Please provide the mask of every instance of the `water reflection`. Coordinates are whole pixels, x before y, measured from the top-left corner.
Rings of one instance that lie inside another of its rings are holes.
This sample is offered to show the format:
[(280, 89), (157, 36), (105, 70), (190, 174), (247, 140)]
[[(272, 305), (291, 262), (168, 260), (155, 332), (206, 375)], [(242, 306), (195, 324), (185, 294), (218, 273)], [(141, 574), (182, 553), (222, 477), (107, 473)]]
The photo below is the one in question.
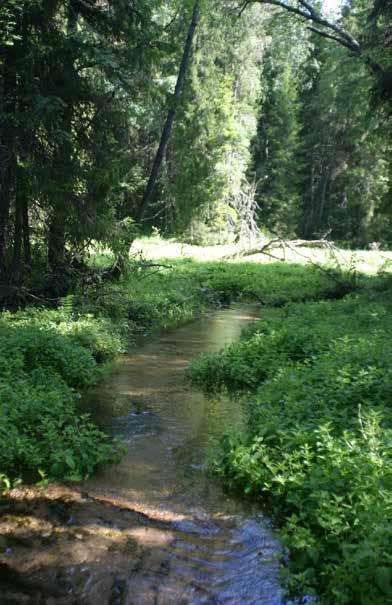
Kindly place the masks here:
[[(89, 482), (87, 486), (89, 493), (100, 498), (117, 498), (153, 519), (166, 522), (167, 526), (156, 535), (156, 540), (167, 545), (161, 552), (161, 566), (165, 571), (158, 574), (148, 567), (148, 562), (143, 563), (128, 583), (133, 595), (132, 603), (164, 603), (224, 603), (278, 605), (284, 602), (279, 582), (279, 562), (280, 548), (267, 523), (257, 511), (224, 492), (217, 482), (203, 472), (204, 458), (211, 441), (234, 425), (239, 426), (245, 420), (240, 402), (225, 396), (209, 398), (189, 386), (184, 379), (184, 370), (191, 359), (206, 351), (216, 351), (239, 337), (243, 327), (259, 317), (257, 307), (238, 305), (211, 314), (170, 334), (148, 340), (135, 352), (124, 359), (115, 372), (91, 399), (96, 420), (109, 431), (122, 437), (127, 445), (127, 454), (116, 468), (109, 469)], [(150, 535), (147, 522), (133, 537), (138, 541)]]

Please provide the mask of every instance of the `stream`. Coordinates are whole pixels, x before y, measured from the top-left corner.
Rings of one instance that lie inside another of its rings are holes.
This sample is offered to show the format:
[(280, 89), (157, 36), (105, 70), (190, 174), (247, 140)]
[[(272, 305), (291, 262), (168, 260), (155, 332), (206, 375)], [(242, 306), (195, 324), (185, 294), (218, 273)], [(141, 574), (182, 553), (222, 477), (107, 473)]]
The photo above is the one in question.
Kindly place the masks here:
[(216, 351), (239, 337), (243, 327), (259, 317), (257, 306), (237, 304), (228, 309), (213, 310), (200, 319), (169, 333), (149, 337), (130, 354), (121, 360), (113, 373), (91, 394), (87, 403), (96, 422), (125, 443), (126, 452), (119, 464), (103, 471), (79, 486), (15, 489), (9, 523), (15, 525), (15, 509), (18, 521), (19, 533), (0, 561), (0, 584), (3, 588), (0, 603), (14, 604), (156, 605), (209, 604), (278, 605), (286, 603), (279, 581), (281, 548), (267, 521), (257, 509), (224, 491), (217, 480), (205, 473), (203, 465), (210, 445), (220, 434), (246, 421), (240, 401), (224, 396), (207, 397), (186, 383), (184, 371), (190, 360), (207, 351)]

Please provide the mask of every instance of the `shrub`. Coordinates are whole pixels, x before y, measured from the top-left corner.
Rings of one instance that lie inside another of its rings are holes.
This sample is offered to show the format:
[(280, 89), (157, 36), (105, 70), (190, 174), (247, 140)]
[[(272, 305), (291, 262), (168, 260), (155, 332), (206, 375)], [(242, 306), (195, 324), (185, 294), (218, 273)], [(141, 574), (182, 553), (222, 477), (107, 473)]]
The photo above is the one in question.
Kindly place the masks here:
[(342, 334), (355, 336), (369, 330), (373, 332), (392, 328), (392, 321), (382, 303), (367, 301), (365, 306), (362, 296), (356, 295), (340, 301), (323, 301), (288, 305), (284, 309), (265, 312), (265, 320), (256, 323), (245, 331), (242, 339), (226, 348), (219, 354), (205, 354), (190, 364), (188, 374), (195, 383), (203, 385), (208, 389), (215, 389), (225, 387), (229, 389), (254, 389), (269, 376), (275, 374), (280, 367), (300, 361), (312, 362), (313, 356), (330, 348), (337, 338)]
[(117, 444), (110, 443), (107, 437), (92, 424), (87, 416), (76, 411), (79, 395), (75, 389), (83, 389), (94, 383), (99, 377), (97, 362), (109, 359), (124, 350), (124, 343), (118, 332), (110, 330), (111, 326), (108, 320), (88, 316), (75, 318), (61, 310), (29, 309), (15, 314), (3, 313), (0, 322), (0, 459), (1, 487), (6, 487), (19, 478), (38, 480), (43, 477), (50, 479), (80, 480), (90, 475), (97, 466), (117, 458), (119, 450)]
[[(331, 287), (328, 277), (302, 266), (278, 264), (265, 266), (252, 263), (196, 263), (192, 261), (170, 261), (172, 269), (133, 264), (123, 279), (113, 284), (97, 278), (95, 285), (80, 288), (62, 300), (57, 309), (32, 307), (16, 313), (3, 313), (0, 317), (0, 414), (2, 421), (0, 429), (0, 482), (3, 487), (19, 477), (37, 478), (42, 474), (49, 478), (81, 478), (92, 472), (97, 465), (111, 460), (118, 448), (111, 446), (105, 436), (92, 425), (88, 418), (77, 411), (78, 392), (97, 381), (101, 375), (98, 365), (120, 355), (133, 340), (136, 333), (172, 327), (191, 319), (210, 304), (235, 298), (258, 300), (279, 304), (310, 297), (316, 298)], [(202, 363), (216, 365), (216, 371), (211, 372), (211, 383), (227, 384), (229, 375), (232, 387), (255, 388), (260, 380), (265, 380), (288, 359), (299, 360), (312, 349), (310, 338), (301, 340), (293, 327), (283, 333), (278, 314), (275, 325), (265, 332), (262, 324), (227, 357), (206, 358)], [(273, 364), (270, 351), (275, 350)]]
[(32, 371), (29, 375), (21, 373), (12, 385), (0, 381), (0, 466), (3, 475), (13, 478), (28, 475), (32, 478), (46, 477), (52, 479), (81, 480), (90, 474), (100, 464), (115, 459), (118, 450), (86, 417), (76, 412), (75, 395), (67, 385), (56, 375), (40, 369)]
[(248, 428), (244, 435), (233, 434), (221, 440), (213, 465), (228, 485), (263, 503), (280, 527), (283, 542), (290, 550), (288, 585), (295, 592), (317, 595), (321, 602), (330, 605), (386, 605), (392, 598), (392, 398), (392, 380), (391, 307), (387, 296), (383, 299), (371, 293), (348, 297), (342, 301), (296, 304), (268, 314), (265, 321), (247, 330), (242, 341), (223, 350), (220, 354), (205, 356), (193, 363), (189, 371), (191, 378), (210, 387), (249, 390), (247, 405), (249, 419)]
[(94, 383), (96, 363), (89, 351), (77, 343), (71, 341), (52, 330), (39, 329), (28, 326), (12, 326), (8, 328), (3, 328), (0, 332), (0, 346), (3, 352), (2, 359), (6, 356), (8, 351), (13, 351), (19, 359), (23, 359), (22, 370), (26, 372), (39, 368), (58, 373), (70, 387), (84, 387)]

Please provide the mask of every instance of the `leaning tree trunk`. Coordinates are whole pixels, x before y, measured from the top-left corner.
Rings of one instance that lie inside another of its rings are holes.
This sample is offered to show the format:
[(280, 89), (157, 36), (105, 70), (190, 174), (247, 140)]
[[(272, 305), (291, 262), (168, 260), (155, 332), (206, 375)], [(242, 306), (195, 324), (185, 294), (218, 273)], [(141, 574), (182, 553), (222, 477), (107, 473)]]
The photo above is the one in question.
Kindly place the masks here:
[(23, 233), (23, 241), (24, 261), (26, 266), (30, 268), (32, 261), (31, 251), (30, 234), (30, 228), (28, 208), (27, 198), (25, 196), (21, 203), (23, 204), (22, 211)]
[(196, 0), (193, 10), (191, 22), (189, 27), (187, 39), (185, 44), (172, 104), (169, 110), (162, 133), (159, 146), (157, 151), (148, 183), (145, 190), (142, 202), (139, 208), (138, 219), (142, 220), (149, 205), (163, 161), (165, 153), (171, 134), (176, 111), (176, 107), (180, 98), (181, 98), (184, 86), (185, 78), (191, 54), (193, 40), (200, 16), (200, 0)]
[[(31, 132), (28, 131), (28, 124), (29, 108), (26, 102), (28, 88), (27, 83), (28, 74), (24, 70), (19, 74), (16, 92), (15, 117), (16, 115), (16, 151), (19, 161), (15, 171), (15, 188), (14, 231), (13, 252), (9, 282), (19, 287), (23, 281), (22, 260), (22, 249), (24, 234), (24, 214), (28, 212), (28, 191), (27, 193), (28, 180), (26, 177), (24, 165), (28, 162), (29, 155), (31, 152)], [(25, 56), (27, 51), (28, 30), (25, 11), (22, 12), (21, 33), (18, 55)]]

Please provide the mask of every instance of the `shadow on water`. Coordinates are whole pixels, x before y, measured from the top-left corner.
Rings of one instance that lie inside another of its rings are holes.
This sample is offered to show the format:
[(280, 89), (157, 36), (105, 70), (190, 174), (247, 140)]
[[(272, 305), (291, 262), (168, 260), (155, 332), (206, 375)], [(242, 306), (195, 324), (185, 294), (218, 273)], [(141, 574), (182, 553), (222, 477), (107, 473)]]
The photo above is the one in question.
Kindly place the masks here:
[(119, 435), (126, 445), (126, 453), (119, 465), (109, 468), (78, 488), (59, 486), (42, 489), (14, 490), (10, 498), (0, 502), (0, 511), (5, 540), (0, 558), (0, 584), (3, 588), (0, 603), (147, 605), (152, 604), (209, 604), (280, 605), (286, 602), (279, 581), (281, 549), (267, 522), (256, 509), (224, 492), (216, 481), (203, 472), (206, 451), (213, 440), (231, 427), (245, 421), (240, 401), (223, 396), (208, 398), (188, 385), (184, 378), (184, 370), (191, 359), (206, 351), (215, 351), (238, 338), (243, 327), (259, 317), (257, 307), (235, 304), (232, 308), (209, 313), (204, 318), (163, 336), (148, 339), (131, 354), (125, 357), (111, 376), (85, 402), (97, 422), (112, 434)]

